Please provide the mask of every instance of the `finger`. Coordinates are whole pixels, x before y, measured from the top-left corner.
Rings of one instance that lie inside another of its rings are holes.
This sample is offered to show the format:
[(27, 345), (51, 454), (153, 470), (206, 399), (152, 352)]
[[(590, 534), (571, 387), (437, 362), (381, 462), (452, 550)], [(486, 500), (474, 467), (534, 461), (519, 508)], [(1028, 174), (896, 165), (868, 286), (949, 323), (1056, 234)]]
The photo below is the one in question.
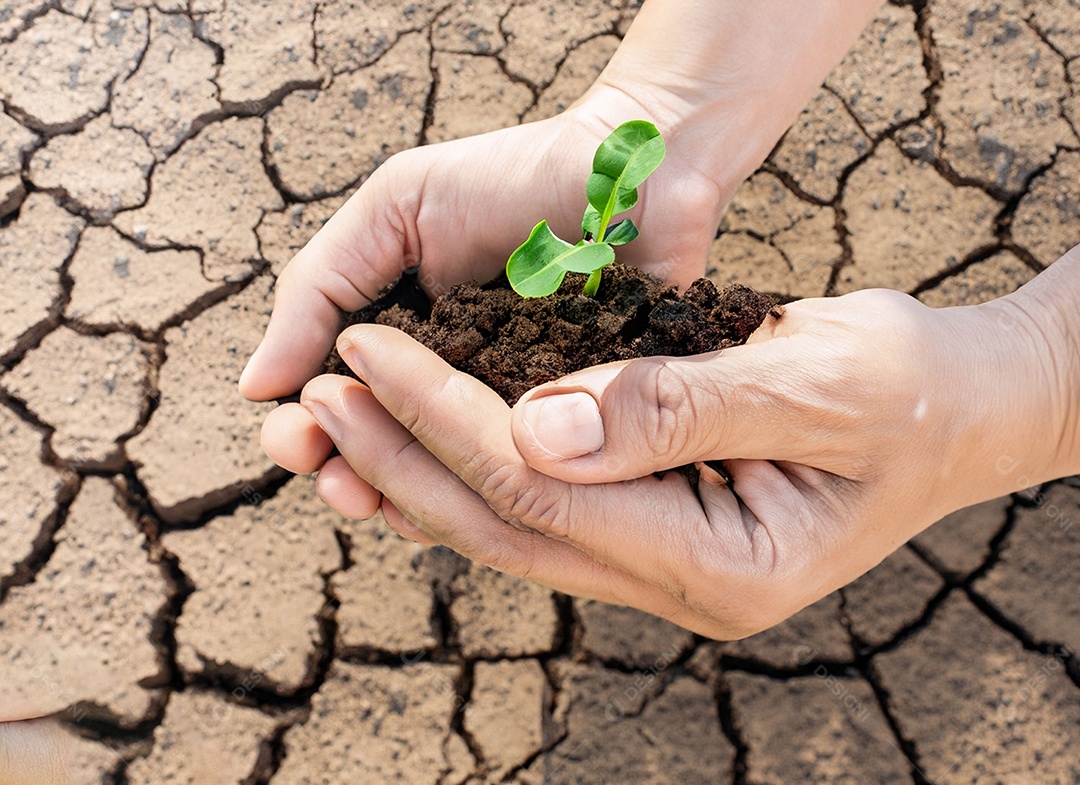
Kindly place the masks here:
[(326, 460), (333, 448), (333, 442), (323, 431), (307, 409), (297, 403), (285, 403), (270, 411), (264, 421), (261, 433), (262, 450), (279, 466), (296, 474), (307, 474), (318, 470)]
[(401, 157), (395, 157), (375, 173), (288, 264), (276, 282), (273, 311), (265, 335), (239, 378), (240, 394), (251, 400), (267, 400), (291, 394), (319, 371), (341, 327), (341, 312), (358, 310), (396, 280), (404, 268), (416, 264), (420, 251), (413, 220), (419, 195), (395, 193), (392, 184), (403, 176), (388, 170), (402, 170)]
[(527, 392), (514, 407), (512, 422), (515, 444), (529, 464), (543, 473), (568, 482), (603, 483), (639, 477), (699, 461), (730, 459), (765, 459), (810, 460), (820, 458), (819, 423), (828, 422), (829, 407), (842, 414), (844, 402), (838, 395), (815, 395), (832, 381), (826, 368), (815, 368), (818, 377), (809, 385), (797, 347), (784, 340), (771, 340), (686, 358), (652, 357), (582, 371)]
[[(697, 623), (688, 615), (682, 616), (672, 611), (670, 594), (623, 571), (597, 561), (573, 545), (508, 525), (488, 504), (436, 458), (380, 404), (368, 387), (338, 376), (320, 376), (305, 386), (302, 401), (309, 405), (356, 473), (393, 501), (393, 506), (435, 543), (445, 545), (475, 561), (572, 595), (625, 604), (632, 597), (636, 606), (651, 613), (662, 614), (686, 626)], [(353, 432), (363, 432), (363, 441), (353, 438)]]
[(381, 507), (384, 518), (389, 526), (397, 533), (407, 539), (429, 546), (438, 544), (436, 540), (426, 533), (413, 522), (408, 519), (390, 500), (384, 498)]
[(375, 515), (379, 508), (381, 500), (381, 494), (353, 472), (347, 461), (339, 455), (328, 460), (319, 471), (316, 483), (316, 489), (319, 496), (324, 502), (346, 518), (365, 520)]
[[(726, 557), (743, 551), (745, 544), (732, 539), (741, 536), (740, 529), (713, 525), (706, 517), (685, 476), (673, 472), (662, 478), (650, 476), (630, 482), (587, 487), (553, 480), (528, 467), (515, 447), (510, 430), (510, 408), (493, 390), (467, 374), (460, 373), (405, 333), (378, 325), (358, 325), (344, 332), (337, 342), (341, 355), (366, 382), (375, 398), (436, 458), (475, 491), (498, 516), (516, 526), (570, 542), (599, 561), (635, 575), (647, 576), (651, 582), (677, 595), (686, 579), (686, 566), (700, 562), (700, 549), (717, 547)], [(346, 409), (330, 390), (331, 404)], [(361, 420), (351, 427), (357, 432), (364, 430)], [(678, 521), (679, 525), (657, 525), (664, 521)]]
[(4, 785), (63, 785), (70, 782), (66, 762), (66, 752), (69, 745), (57, 723), (52, 719), (8, 723), (0, 723), (0, 782)]

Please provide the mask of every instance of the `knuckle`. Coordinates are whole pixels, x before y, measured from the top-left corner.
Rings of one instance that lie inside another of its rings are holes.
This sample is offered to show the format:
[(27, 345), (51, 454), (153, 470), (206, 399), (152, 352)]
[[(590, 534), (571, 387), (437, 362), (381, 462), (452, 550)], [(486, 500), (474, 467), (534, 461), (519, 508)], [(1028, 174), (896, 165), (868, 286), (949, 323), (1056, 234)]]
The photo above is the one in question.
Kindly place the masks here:
[(554, 493), (547, 483), (540, 482), (527, 470), (519, 466), (501, 462), (483, 472), (480, 493), (499, 516), (510, 523), (554, 537), (564, 538), (569, 535), (569, 514), (566, 503), (569, 497)]
[(698, 400), (700, 392), (681, 369), (667, 361), (656, 363), (651, 387), (653, 394), (652, 406), (647, 408), (645, 415), (644, 432), (647, 446), (654, 455), (671, 456), (682, 455), (690, 444), (693, 430), (701, 425), (697, 422), (699, 413)]

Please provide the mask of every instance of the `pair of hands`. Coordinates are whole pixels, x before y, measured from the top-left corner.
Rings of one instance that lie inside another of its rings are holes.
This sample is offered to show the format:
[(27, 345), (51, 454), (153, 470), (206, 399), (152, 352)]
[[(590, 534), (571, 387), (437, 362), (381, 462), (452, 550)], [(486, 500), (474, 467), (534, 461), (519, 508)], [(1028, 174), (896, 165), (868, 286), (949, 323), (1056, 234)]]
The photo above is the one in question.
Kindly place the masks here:
[[(263, 448), (279, 465), (298, 473), (317, 472), (321, 498), (347, 517), (368, 518), (381, 508), (389, 525), (409, 540), (451, 547), (469, 558), (574, 595), (634, 606), (713, 638), (739, 638), (771, 626), (867, 570), (912, 536), (951, 510), (995, 494), (971, 467), (984, 457), (977, 434), (1009, 392), (971, 401), (980, 383), (994, 386), (1009, 346), (987, 352), (984, 336), (1002, 321), (994, 309), (928, 309), (908, 296), (883, 290), (792, 303), (758, 330), (746, 346), (686, 359), (649, 358), (588, 369), (530, 392), (511, 409), (492, 391), (397, 330), (373, 325), (352, 326), (336, 340), (341, 356), (365, 383), (316, 373), (336, 336), (340, 309), (357, 310), (419, 258), (421, 281), (433, 297), (460, 279), (492, 277), (538, 216), (550, 216), (556, 232), (575, 227), (592, 150), (617, 122), (606, 122), (586, 103), (552, 120), (399, 154), (377, 172), (282, 272), (267, 334), (241, 378), (242, 394), (264, 401), (304, 389), (299, 403), (285, 403), (266, 417)], [(626, 250), (630, 261), (682, 285), (697, 277), (730, 188), (696, 169), (669, 134), (669, 160), (647, 185), (634, 219), (648, 230)], [(725, 459), (731, 486), (708, 470), (695, 490), (680, 472), (657, 477), (654, 472), (708, 459)]]

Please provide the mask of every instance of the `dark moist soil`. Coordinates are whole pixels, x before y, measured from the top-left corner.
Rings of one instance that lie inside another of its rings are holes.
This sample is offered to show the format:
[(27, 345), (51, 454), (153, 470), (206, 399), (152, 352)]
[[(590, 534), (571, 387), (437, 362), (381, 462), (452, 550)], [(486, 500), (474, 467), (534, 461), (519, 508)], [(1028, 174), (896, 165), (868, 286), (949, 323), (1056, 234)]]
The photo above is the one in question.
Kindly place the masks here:
[[(372, 322), (399, 328), (430, 348), (455, 368), (474, 376), (496, 390), (510, 406), (528, 389), (587, 367), (608, 362), (648, 356), (682, 356), (704, 353), (742, 344), (777, 306), (775, 298), (737, 284), (718, 290), (708, 279), (699, 279), (682, 294), (636, 269), (616, 264), (605, 269), (596, 298), (580, 295), (587, 276), (570, 273), (554, 296), (525, 300), (512, 291), (504, 275), (484, 285), (459, 284), (430, 304), (414, 274), (406, 273), (395, 285), (367, 307), (345, 316), (343, 326)], [(326, 363), (326, 372), (355, 376), (334, 350)]]

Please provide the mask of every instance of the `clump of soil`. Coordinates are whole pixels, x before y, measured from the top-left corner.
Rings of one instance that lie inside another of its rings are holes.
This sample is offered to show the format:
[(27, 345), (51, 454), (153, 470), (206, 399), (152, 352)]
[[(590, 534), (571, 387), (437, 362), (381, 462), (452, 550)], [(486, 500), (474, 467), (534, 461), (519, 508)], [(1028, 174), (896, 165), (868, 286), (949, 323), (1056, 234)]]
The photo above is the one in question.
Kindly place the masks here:
[[(455, 367), (490, 385), (511, 405), (532, 387), (596, 364), (648, 356), (683, 356), (708, 352), (742, 344), (776, 306), (776, 299), (737, 284), (718, 290), (708, 279), (699, 279), (682, 294), (637, 269), (616, 264), (606, 268), (596, 298), (581, 295), (586, 276), (569, 274), (554, 296), (524, 300), (511, 289), (504, 275), (484, 285), (468, 283), (455, 286), (431, 304), (419, 287), (416, 275), (405, 274), (394, 287), (370, 305), (345, 317), (343, 327), (362, 322), (389, 325), (407, 332)], [(335, 350), (327, 360), (325, 372), (354, 376)]]

